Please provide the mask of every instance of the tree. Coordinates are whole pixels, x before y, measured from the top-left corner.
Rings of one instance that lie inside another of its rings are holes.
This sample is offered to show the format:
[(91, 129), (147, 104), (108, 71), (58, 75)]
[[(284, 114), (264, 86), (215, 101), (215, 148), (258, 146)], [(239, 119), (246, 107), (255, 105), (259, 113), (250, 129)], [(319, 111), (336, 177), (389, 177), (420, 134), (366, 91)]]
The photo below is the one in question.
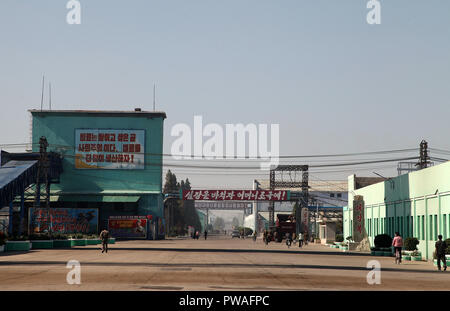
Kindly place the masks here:
[[(168, 220), (171, 234), (180, 235), (185, 234), (187, 226), (193, 226), (197, 230), (201, 230), (201, 223), (195, 208), (194, 201), (187, 201), (171, 199), (166, 202), (169, 212), (169, 219)], [(174, 174), (169, 170), (166, 175), (163, 192), (167, 194), (172, 193), (177, 193), (181, 190), (191, 190), (190, 180), (182, 181), (178, 182), (175, 174)]]
[(179, 191), (180, 187), (179, 183), (177, 183), (177, 179), (175, 174), (173, 174), (169, 169), (167, 173), (166, 172), (165, 183), (163, 189), (163, 193), (167, 194), (170, 193), (176, 193)]
[[(169, 231), (169, 235), (173, 235), (180, 234), (180, 227), (183, 232), (184, 230), (184, 223), (180, 222), (180, 218), (182, 218), (180, 214), (183, 211), (179, 209), (179, 204), (178, 200), (170, 199), (165, 203), (166, 207), (165, 217), (167, 218), (167, 222)], [(177, 182), (176, 176), (169, 169), (165, 177), (165, 183), (163, 189), (163, 193), (168, 194), (173, 193), (177, 193), (179, 190), (179, 185)]]
[(239, 227), (239, 221), (237, 217), (233, 217), (232, 221), (232, 225), (234, 229), (235, 228)]
[[(181, 208), (183, 209), (184, 213), (184, 223), (188, 226), (193, 226), (197, 230), (201, 230), (201, 224), (199, 216), (195, 208), (195, 206), (194, 201), (189, 200), (187, 201), (181, 201)], [(183, 190), (191, 190), (191, 187), (189, 179), (187, 177), (186, 181), (181, 180), (180, 185), (180, 189)]]

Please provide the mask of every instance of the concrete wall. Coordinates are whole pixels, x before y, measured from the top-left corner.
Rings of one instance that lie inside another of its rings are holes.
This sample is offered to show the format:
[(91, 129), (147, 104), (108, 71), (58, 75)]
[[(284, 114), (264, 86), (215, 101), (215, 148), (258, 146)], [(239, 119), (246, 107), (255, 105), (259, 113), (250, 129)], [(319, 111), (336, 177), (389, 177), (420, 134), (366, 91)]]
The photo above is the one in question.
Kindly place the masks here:
[(404, 237), (417, 237), (420, 242), (418, 247), (424, 258), (431, 260), (433, 255), (434, 245), (438, 235), (442, 234), (444, 238), (450, 238), (450, 161), (442, 164), (400, 176), (356, 190), (354, 189), (355, 175), (349, 176), (348, 182), (349, 188), (349, 204), (344, 209), (344, 238), (352, 234), (352, 227), (353, 199), (354, 195), (363, 195), (365, 204), (365, 228), (372, 246), (376, 235), (386, 233), (392, 236), (397, 231)]
[(324, 224), (320, 224), (319, 227), (319, 235), (322, 244), (333, 243), (336, 239), (336, 223), (332, 222), (327, 222)]

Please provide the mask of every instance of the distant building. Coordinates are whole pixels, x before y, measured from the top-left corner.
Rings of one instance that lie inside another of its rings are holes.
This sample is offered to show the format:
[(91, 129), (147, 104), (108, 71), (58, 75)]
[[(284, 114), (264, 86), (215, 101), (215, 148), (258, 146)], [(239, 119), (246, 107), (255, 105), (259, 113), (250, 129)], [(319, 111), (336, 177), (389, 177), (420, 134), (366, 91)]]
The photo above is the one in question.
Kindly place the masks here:
[(375, 235), (384, 234), (389, 234), (392, 238), (397, 231), (405, 238), (410, 237), (416, 237), (419, 241), (418, 249), (424, 259), (433, 260), (434, 243), (440, 233), (444, 239), (450, 238), (450, 161), (442, 164), (423, 169), (392, 178), (366, 178), (353, 175), (348, 177), (348, 195), (349, 199), (348, 206), (344, 208), (344, 236), (352, 236), (359, 220), (353, 218), (353, 200), (355, 195), (362, 196), (364, 204), (362, 221), (364, 225), (362, 227), (368, 236), (370, 244), (374, 246)]
[(98, 209), (98, 229), (107, 226), (109, 216), (147, 216), (155, 226), (153, 234), (160, 238), (164, 236), (164, 221), (162, 181), (163, 125), (166, 114), (161, 112), (136, 111), (95, 111), (73, 110), (30, 110), (32, 117), (32, 139), (34, 152), (39, 152), (39, 138), (44, 135), (49, 143), (48, 151), (54, 151), (63, 155), (63, 172), (60, 177), (60, 183), (52, 185), (50, 203), (51, 208), (61, 207), (74, 209), (87, 208)]

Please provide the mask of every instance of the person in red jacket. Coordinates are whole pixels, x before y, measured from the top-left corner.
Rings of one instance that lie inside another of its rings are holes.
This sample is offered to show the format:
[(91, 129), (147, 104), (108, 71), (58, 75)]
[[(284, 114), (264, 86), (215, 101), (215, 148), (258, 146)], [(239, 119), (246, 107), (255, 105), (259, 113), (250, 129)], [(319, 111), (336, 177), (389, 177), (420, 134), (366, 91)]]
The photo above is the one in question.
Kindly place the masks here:
[(401, 262), (402, 257), (401, 253), (403, 245), (403, 240), (399, 233), (400, 232), (395, 232), (395, 236), (392, 242), (392, 246), (394, 247), (395, 256), (396, 258), (395, 260), (396, 264), (400, 264)]

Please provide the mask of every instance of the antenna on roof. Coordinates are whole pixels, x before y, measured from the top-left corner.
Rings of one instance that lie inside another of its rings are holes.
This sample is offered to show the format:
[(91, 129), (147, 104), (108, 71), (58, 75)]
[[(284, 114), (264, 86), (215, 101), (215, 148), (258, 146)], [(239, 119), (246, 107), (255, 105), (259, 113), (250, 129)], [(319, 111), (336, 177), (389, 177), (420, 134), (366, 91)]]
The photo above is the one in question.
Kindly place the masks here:
[(51, 110), (51, 84), (49, 81), (49, 110)]
[(156, 89), (156, 85), (154, 82), (153, 93), (153, 111), (155, 111), (155, 103), (156, 105), (155, 97)]
[(42, 83), (42, 87), (41, 100), (41, 112), (43, 108), (44, 89), (44, 83), (45, 75), (43, 75)]

